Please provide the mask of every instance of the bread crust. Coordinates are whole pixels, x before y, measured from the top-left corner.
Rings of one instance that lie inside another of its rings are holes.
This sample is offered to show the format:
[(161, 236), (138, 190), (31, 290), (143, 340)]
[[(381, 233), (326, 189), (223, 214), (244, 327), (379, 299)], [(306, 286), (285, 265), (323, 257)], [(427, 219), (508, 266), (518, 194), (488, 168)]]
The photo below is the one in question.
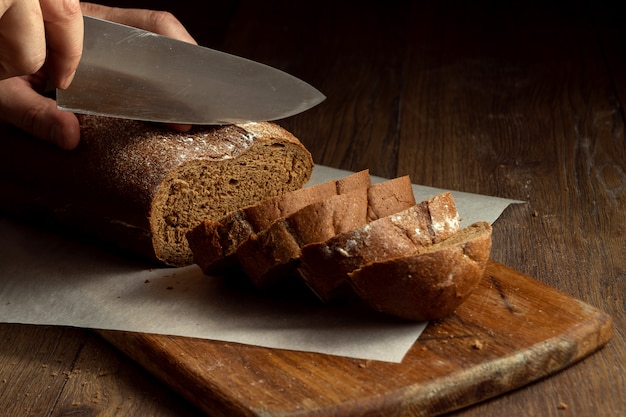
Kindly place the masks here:
[(380, 218), (358, 228), (337, 235), (321, 243), (308, 244), (302, 248), (301, 261), (298, 267), (298, 272), (305, 283), (322, 301), (327, 302), (341, 296), (350, 295), (349, 273), (369, 263), (376, 262), (413, 253), (423, 246), (431, 245), (449, 237), (460, 229), (458, 215), (453, 198), (450, 193), (442, 193), (400, 212)]
[(237, 259), (243, 270), (257, 288), (266, 288), (272, 286), (286, 278), (296, 268), (301, 252), (301, 247), (308, 242), (314, 242), (326, 240), (335, 234), (339, 230), (348, 230), (366, 222), (367, 216), (367, 188), (364, 187), (345, 194), (336, 195), (326, 200), (309, 205), (287, 217), (277, 221), (268, 228), (259, 233), (253, 234), (239, 247), (236, 253)]
[[(239, 263), (252, 282), (260, 289), (275, 285), (294, 272), (300, 260), (301, 248), (308, 244), (323, 242), (337, 235), (362, 226), (380, 216), (385, 216), (407, 208), (415, 204), (414, 196), (409, 176), (404, 176), (335, 196), (323, 201), (313, 203), (274, 223), (264, 231), (253, 235), (238, 248), (237, 257)], [(386, 200), (383, 205), (382, 198)]]
[(471, 293), (482, 279), (491, 248), (491, 226), (485, 222), (479, 222), (464, 229), (445, 240), (409, 255), (369, 264), (350, 273), (351, 285), (361, 300), (376, 310), (398, 317), (416, 321), (425, 321), (449, 316)]
[(182, 266), (194, 262), (185, 237), (186, 231), (200, 222), (201, 218), (218, 218), (227, 213), (270, 196), (285, 193), (300, 188), (310, 177), (313, 165), (311, 155), (293, 135), (273, 123), (252, 123), (214, 127), (197, 127), (186, 133), (176, 133), (157, 126), (134, 121), (81, 115), (81, 142), (76, 150), (68, 152), (57, 149), (8, 126), (2, 126), (4, 152), (0, 158), (1, 190), (7, 198), (2, 205), (4, 211), (21, 215), (31, 221), (35, 218), (45, 219), (106, 241), (143, 256), (169, 265)]

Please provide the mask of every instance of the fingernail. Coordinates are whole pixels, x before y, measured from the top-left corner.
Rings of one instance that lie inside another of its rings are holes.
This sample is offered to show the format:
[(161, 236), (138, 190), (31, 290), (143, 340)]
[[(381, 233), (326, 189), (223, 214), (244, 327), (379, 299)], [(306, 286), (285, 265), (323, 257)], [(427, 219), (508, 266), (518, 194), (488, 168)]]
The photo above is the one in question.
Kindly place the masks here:
[(72, 73), (63, 80), (62, 81), (59, 86), (60, 89), (66, 89), (69, 87), (75, 76), (76, 72), (75, 71)]

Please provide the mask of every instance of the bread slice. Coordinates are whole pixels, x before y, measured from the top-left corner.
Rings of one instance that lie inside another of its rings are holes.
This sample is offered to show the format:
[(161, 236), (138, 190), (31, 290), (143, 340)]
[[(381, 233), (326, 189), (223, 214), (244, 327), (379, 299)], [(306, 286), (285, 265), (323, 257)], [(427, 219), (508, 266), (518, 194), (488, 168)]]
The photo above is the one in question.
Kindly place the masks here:
[(432, 245), (423, 246), (412, 254), (369, 264), (349, 274), (351, 285), (362, 301), (379, 311), (402, 318), (419, 321), (436, 319), (450, 315), (470, 294), (482, 277), (490, 254), (492, 229), (488, 222), (479, 222), (465, 228), (446, 239)]
[(367, 264), (412, 253), (422, 246), (431, 245), (449, 237), (459, 230), (459, 219), (454, 200), (450, 193), (445, 192), (400, 212), (380, 218), (358, 228), (337, 235), (325, 241), (306, 245), (302, 249), (301, 260), (298, 271), (304, 282), (321, 300), (327, 302), (349, 292), (348, 273)]
[(266, 229), (275, 221), (285, 217), (308, 205), (348, 191), (369, 186), (371, 182), (368, 170), (364, 170), (338, 180), (326, 182), (265, 199), (259, 202), (228, 214), (218, 220), (206, 219), (187, 233), (187, 239), (194, 256), (194, 262), (199, 265), (205, 274), (213, 274), (222, 272), (236, 261), (235, 254), (240, 245), (244, 242), (253, 234), (258, 233)]
[(308, 205), (285, 218), (275, 222), (267, 229), (252, 236), (238, 248), (237, 255), (238, 261), (253, 284), (260, 288), (272, 286), (294, 272), (300, 258), (302, 247), (308, 244), (326, 241), (339, 233), (343, 233), (361, 226), (381, 216), (385, 216), (405, 209), (415, 204), (413, 190), (408, 176), (404, 176), (367, 187), (363, 187), (348, 193), (334, 196), (326, 200)]
[(42, 218), (99, 238), (169, 265), (181, 266), (193, 263), (193, 256), (186, 239), (186, 232), (207, 218), (216, 219), (268, 197), (286, 193), (300, 188), (309, 180), (313, 165), (311, 155), (293, 135), (273, 123), (252, 123), (211, 127), (197, 127), (186, 133), (176, 133), (157, 126), (134, 121), (92, 116), (81, 116), (81, 142), (76, 150), (68, 152), (57, 149), (8, 126), (1, 126), (3, 150), (0, 154), (0, 190), (3, 196), (2, 209), (30, 220)]

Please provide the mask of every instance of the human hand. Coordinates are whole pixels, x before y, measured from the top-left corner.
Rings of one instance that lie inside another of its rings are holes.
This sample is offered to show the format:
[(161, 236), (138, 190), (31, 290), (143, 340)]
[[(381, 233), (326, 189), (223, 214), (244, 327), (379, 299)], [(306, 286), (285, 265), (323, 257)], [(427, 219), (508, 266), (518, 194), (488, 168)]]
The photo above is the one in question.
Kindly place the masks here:
[[(65, 43), (69, 42), (67, 35), (49, 34), (50, 31), (68, 30), (53, 25), (46, 29), (44, 41), (48, 42), (48, 53), (44, 66), (34, 74), (28, 75), (28, 65), (6, 67), (8, 76), (21, 72), (27, 74), (4, 79), (0, 81), (0, 122), (9, 123), (42, 139), (51, 142), (64, 149), (72, 149), (79, 144), (80, 132), (78, 119), (74, 114), (58, 110), (55, 101), (41, 95), (49, 81), (59, 88), (65, 88), (68, 84), (63, 84), (63, 74), (69, 74), (70, 81), (75, 69), (68, 65), (67, 51), (64, 55), (50, 50), (50, 41)], [(171, 13), (150, 10), (113, 8), (89, 3), (81, 3), (82, 12), (78, 14), (80, 21), (80, 42), (79, 51), (82, 51), (82, 13), (95, 17), (101, 18), (136, 27), (188, 42), (196, 43), (179, 21)], [(45, 3), (65, 4), (68, 8), (74, 0), (41, 0), (42, 10)], [(169, 125), (173, 130), (186, 131), (191, 127), (187, 125)], [(0, 19), (0, 31), (5, 23), (4, 15)], [(0, 1), (0, 13), (5, 2), (11, 3), (11, 0)], [(13, 0), (16, 2), (30, 2), (30, 0)], [(5, 58), (0, 52), (0, 61)], [(41, 26), (48, 24), (43, 20)], [(58, 63), (59, 58), (64, 64)]]
[(46, 65), (46, 71), (52, 83), (59, 88), (66, 88), (70, 83), (81, 56), (83, 36), (83, 20), (79, 0), (2, 0), (0, 4), (0, 80), (16, 76), (33, 74)]

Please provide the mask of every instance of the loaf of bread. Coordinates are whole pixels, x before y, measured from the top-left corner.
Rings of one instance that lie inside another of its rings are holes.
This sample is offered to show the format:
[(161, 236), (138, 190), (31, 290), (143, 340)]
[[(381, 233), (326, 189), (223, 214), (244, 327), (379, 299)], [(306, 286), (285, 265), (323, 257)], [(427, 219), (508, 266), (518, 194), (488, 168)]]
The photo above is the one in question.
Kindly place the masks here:
[[(195, 259), (202, 259), (209, 248), (220, 260), (226, 253), (214, 248), (230, 248), (228, 256), (239, 264), (256, 288), (268, 289), (280, 284), (289, 285), (285, 278), (300, 278), (322, 301), (327, 302), (340, 295), (350, 294), (356, 296), (375, 309), (384, 313), (411, 320), (427, 320), (448, 316), (468, 297), (483, 275), (491, 248), (491, 226), (487, 223), (478, 223), (460, 230), (459, 216), (452, 195), (446, 192), (416, 204), (409, 177), (402, 177), (372, 185), (362, 179), (368, 173), (358, 173), (345, 179), (344, 188), (336, 181), (318, 185), (315, 190), (301, 190), (265, 200), (216, 221), (205, 221), (188, 234)], [(207, 236), (212, 237), (216, 242), (206, 243)]]
[(309, 180), (313, 165), (311, 155), (293, 135), (273, 123), (255, 123), (197, 128), (187, 133), (175, 133), (157, 126), (134, 121), (90, 116), (81, 116), (81, 144), (71, 153), (57, 149), (8, 126), (0, 126), (3, 150), (0, 154), (0, 191), (3, 197), (0, 209), (33, 220), (51, 221), (97, 237), (134, 252), (169, 265), (181, 266), (193, 263), (193, 256), (186, 239), (187, 232), (206, 219), (219, 219), (227, 214), (266, 198), (300, 189)]
[(442, 193), (400, 212), (380, 218), (360, 227), (337, 235), (323, 242), (310, 244), (303, 247), (298, 271), (306, 285), (322, 300), (326, 302), (343, 295), (350, 294), (349, 273), (368, 264), (413, 253), (423, 246), (431, 245), (449, 237), (460, 230), (459, 219), (454, 200), (450, 193)]
[(384, 313), (409, 320), (422, 321), (436, 319), (450, 315), (468, 297), (478, 284), (484, 273), (491, 248), (491, 226), (485, 222), (479, 222), (461, 230), (448, 238), (432, 245), (423, 246), (412, 254), (379, 262), (375, 262), (349, 273), (351, 285), (361, 300), (373, 308)]
[(274, 222), (290, 215), (306, 206), (355, 189), (366, 187), (371, 184), (369, 172), (365, 170), (335, 181), (326, 182), (269, 198), (230, 213), (219, 219), (206, 219), (188, 232), (187, 239), (194, 256), (194, 261), (207, 274), (214, 274), (221, 273), (234, 264), (238, 248), (253, 234), (259, 233), (266, 229)]
[(266, 288), (273, 285), (292, 274), (300, 261), (301, 248), (308, 244), (324, 242), (336, 235), (364, 225), (378, 218), (392, 214), (412, 206), (416, 203), (408, 175), (366, 187), (362, 187), (347, 193), (337, 195), (308, 205), (288, 216), (273, 223), (266, 229), (249, 237), (239, 248), (236, 253), (240, 265), (253, 284), (260, 288)]

